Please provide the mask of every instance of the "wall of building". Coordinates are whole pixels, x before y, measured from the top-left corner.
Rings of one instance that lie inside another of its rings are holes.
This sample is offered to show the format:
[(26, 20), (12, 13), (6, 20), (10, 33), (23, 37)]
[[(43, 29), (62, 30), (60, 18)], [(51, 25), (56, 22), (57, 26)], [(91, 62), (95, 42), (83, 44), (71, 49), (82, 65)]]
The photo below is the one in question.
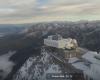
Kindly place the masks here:
[(65, 42), (62, 40), (57, 40), (59, 41), (55, 40), (52, 40), (44, 39), (44, 43), (47, 47), (48, 46), (59, 48), (64, 48), (65, 46)]
[(54, 40), (44, 39), (44, 43), (47, 47), (48, 46), (59, 48), (63, 48), (72, 49), (70, 48), (74, 47), (74, 43), (71, 43), (71, 41), (63, 40), (64, 39), (60, 40)]

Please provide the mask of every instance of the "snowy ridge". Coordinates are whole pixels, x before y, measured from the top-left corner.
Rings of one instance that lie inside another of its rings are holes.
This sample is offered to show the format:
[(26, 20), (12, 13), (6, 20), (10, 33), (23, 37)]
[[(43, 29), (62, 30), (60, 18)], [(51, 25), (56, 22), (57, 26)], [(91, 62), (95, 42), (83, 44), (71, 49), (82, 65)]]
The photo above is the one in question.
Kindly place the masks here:
[[(66, 67), (61, 65), (62, 64), (55, 63), (57, 62), (50, 53), (44, 49), (41, 49), (41, 55), (36, 57), (30, 57), (21, 68), (16, 74), (13, 78), (13, 80), (47, 80), (46, 77), (47, 79), (47, 74), (50, 73), (63, 73)], [(81, 58), (76, 57), (70, 58), (69, 57), (68, 63), (69, 63), (68, 65), (75, 67), (71, 69), (74, 70), (74, 68), (82, 71), (84, 75), (83, 77), (86, 79), (86, 75), (90, 80), (92, 78), (94, 80), (99, 80), (100, 71), (100, 67), (99, 69), (100, 65), (93, 62), (97, 60), (96, 59), (94, 56), (98, 54), (94, 52), (90, 52), (90, 51), (81, 56)], [(98, 60), (98, 63), (100, 63), (100, 60)], [(68, 72), (67, 70), (64, 72)], [(54, 59), (54, 61), (52, 60)], [(88, 55), (90, 56), (87, 56)]]
[(13, 78), (13, 80), (22, 80), (24, 79), (27, 80), (25, 79), (30, 80), (46, 80), (46, 75), (49, 73), (61, 73), (62, 72), (59, 65), (56, 64), (51, 62), (52, 58), (46, 51), (42, 49), (41, 54), (41, 56), (34, 57), (30, 57), (21, 68), (16, 74)]

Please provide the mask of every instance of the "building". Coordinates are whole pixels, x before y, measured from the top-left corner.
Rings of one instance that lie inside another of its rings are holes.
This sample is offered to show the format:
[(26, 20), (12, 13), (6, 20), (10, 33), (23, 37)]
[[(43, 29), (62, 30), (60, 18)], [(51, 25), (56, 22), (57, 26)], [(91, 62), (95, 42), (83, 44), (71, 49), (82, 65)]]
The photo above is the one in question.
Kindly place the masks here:
[[(45, 44), (47, 48), (49, 46), (51, 50), (54, 49), (51, 53), (52, 53), (52, 55), (60, 61), (64, 61), (62, 62), (66, 61), (66, 64), (67, 62), (70, 66), (71, 65), (76, 69), (82, 71), (82, 72), (84, 75), (85, 80), (100, 80), (100, 52), (99, 54), (96, 52), (86, 50), (82, 48), (82, 49), (80, 48), (81, 51), (79, 52), (83, 51), (84, 53), (83, 55), (83, 52), (81, 56), (80, 53), (77, 53), (77, 46), (78, 48), (77, 41), (74, 39), (68, 38), (66, 39), (61, 37), (63, 36), (57, 35), (51, 35), (53, 36), (48, 36), (48, 38), (46, 39), (44, 39), (44, 46)], [(79, 55), (80, 57), (77, 56)]]
[(89, 51), (83, 55), (81, 59), (77, 58), (71, 58), (73, 59), (69, 61), (72, 65), (73, 66), (77, 69), (81, 70), (83, 72), (85, 80), (100, 80), (100, 54), (96, 54), (98, 53), (96, 52)]
[(85, 78), (88, 80), (100, 80), (100, 54), (97, 54), (95, 51), (94, 53), (92, 52), (90, 53), (86, 53), (88, 54), (83, 55), (83, 58), (90, 63), (89, 69), (85, 71), (84, 72)]
[(78, 45), (77, 46), (77, 41), (74, 39), (68, 38), (66, 39), (61, 37), (63, 36), (60, 35), (51, 35), (50, 37), (49, 35), (47, 39), (44, 39), (44, 45), (51, 47), (59, 48), (64, 49), (72, 49), (77, 47)]

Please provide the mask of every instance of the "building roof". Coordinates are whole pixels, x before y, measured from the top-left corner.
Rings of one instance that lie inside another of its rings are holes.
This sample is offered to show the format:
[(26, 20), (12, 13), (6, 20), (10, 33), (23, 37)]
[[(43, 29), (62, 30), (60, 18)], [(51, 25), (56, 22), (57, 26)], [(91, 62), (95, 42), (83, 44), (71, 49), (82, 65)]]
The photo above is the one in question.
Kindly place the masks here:
[(52, 40), (61, 40), (62, 38), (62, 36), (58, 34), (54, 35), (48, 36), (48, 38), (52, 38)]
[(77, 69), (84, 71), (88, 70), (90, 68), (83, 63), (85, 62), (79, 62), (71, 64)]
[(92, 63), (96, 64), (100, 64), (100, 60), (95, 57), (97, 54), (97, 52), (94, 52), (90, 51), (88, 52), (82, 56), (82, 58)]

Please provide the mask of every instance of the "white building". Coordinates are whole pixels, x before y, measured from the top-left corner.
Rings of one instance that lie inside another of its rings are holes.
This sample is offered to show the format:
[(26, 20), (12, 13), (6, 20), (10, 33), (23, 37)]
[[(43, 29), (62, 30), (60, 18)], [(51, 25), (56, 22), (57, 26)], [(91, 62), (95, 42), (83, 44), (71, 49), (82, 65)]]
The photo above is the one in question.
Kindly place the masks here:
[(77, 41), (74, 39), (69, 38), (67, 39), (62, 38), (62, 36), (58, 35), (51, 35), (53, 36), (48, 36), (48, 38), (46, 39), (44, 39), (44, 45), (57, 48), (61, 48), (66, 49), (64, 48), (70, 49), (75, 48), (77, 45)]

